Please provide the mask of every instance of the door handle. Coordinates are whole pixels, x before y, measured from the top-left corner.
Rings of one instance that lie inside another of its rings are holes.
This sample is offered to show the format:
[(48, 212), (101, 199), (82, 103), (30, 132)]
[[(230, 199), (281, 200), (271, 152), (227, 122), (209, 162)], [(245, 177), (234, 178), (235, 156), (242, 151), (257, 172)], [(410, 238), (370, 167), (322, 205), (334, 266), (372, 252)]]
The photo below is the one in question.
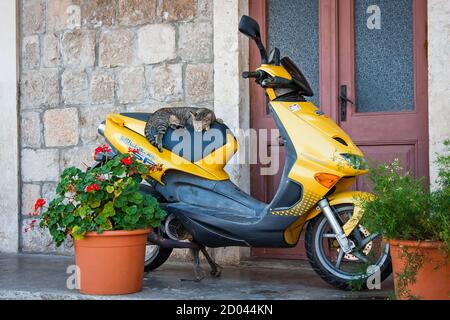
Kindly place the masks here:
[(353, 104), (354, 106), (354, 102), (347, 98), (347, 85), (341, 85), (340, 88), (340, 98), (339, 96), (340, 104), (340, 108), (339, 112), (340, 116), (340, 121), (343, 122), (347, 121), (347, 107), (348, 103)]

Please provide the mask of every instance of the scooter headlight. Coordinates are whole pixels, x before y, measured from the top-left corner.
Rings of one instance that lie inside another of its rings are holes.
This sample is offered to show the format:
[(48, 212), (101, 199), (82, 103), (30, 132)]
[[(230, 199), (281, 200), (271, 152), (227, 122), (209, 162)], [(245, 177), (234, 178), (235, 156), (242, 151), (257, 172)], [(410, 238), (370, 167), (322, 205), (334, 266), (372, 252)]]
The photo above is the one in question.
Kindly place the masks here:
[(358, 170), (365, 171), (363, 170), (368, 170), (369, 168), (368, 164), (365, 158), (362, 156), (351, 154), (341, 154), (341, 156), (353, 169)]

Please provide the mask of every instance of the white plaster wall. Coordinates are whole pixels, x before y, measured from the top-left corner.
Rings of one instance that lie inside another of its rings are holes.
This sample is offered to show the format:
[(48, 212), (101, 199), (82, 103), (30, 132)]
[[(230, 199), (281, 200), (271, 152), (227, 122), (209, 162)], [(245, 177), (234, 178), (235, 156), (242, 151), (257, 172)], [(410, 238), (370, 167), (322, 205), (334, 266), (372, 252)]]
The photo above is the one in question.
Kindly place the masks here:
[(442, 143), (446, 139), (450, 138), (450, 0), (428, 0), (428, 40), (429, 46), (428, 50), (429, 68), (429, 114), (430, 158), (430, 175), (431, 181), (434, 185), (437, 178), (437, 168), (434, 162), (436, 158), (436, 153), (442, 153), (444, 149)]
[[(240, 129), (245, 130), (250, 127), (249, 81), (241, 77), (242, 72), (248, 70), (249, 64), (249, 43), (245, 36), (240, 34), (238, 28), (240, 17), (244, 14), (248, 14), (248, 0), (215, 0), (214, 5), (214, 108), (216, 115), (224, 121), (235, 132)], [(241, 149), (234, 157), (226, 169), (230, 176), (232, 181), (245, 191), (250, 193), (250, 166), (244, 162), (245, 154), (243, 136), (236, 135)], [(251, 251), (247, 248), (224, 248), (214, 250), (213, 254), (218, 261), (229, 264), (238, 264), (241, 260), (249, 257)]]
[(18, 220), (19, 209), (18, 200), (19, 177), (18, 170), (18, 132), (17, 87), (17, 49), (16, 16), (16, 0), (0, 0), (0, 42), (1, 46), (0, 53), (0, 111), (1, 115), (0, 136), (0, 161), (1, 179), (0, 186), (1, 190), (0, 195), (0, 252), (17, 252), (19, 235)]
[[(248, 70), (249, 44), (247, 39), (239, 33), (238, 28), (240, 17), (244, 14), (248, 14), (248, 0), (223, 0), (214, 2), (214, 101), (215, 111), (218, 117), (224, 120), (231, 130), (248, 129), (250, 125), (249, 114), (250, 114), (249, 97), (249, 81), (241, 77), (242, 72)], [(249, 166), (243, 162), (244, 153), (242, 149), (233, 158), (227, 168), (232, 180), (244, 190), (249, 192), (250, 186), (250, 173)], [(243, 142), (239, 141), (242, 146)]]

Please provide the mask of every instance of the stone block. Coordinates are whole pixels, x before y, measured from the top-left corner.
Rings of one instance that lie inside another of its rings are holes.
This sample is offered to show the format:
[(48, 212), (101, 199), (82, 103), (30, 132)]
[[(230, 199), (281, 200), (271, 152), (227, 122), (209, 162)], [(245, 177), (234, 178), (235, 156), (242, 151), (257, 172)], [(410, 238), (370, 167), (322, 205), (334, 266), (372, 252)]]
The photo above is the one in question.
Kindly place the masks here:
[(81, 26), (93, 27), (95, 28), (105, 26), (110, 26), (114, 24), (115, 18), (115, 4), (110, 0), (74, 0), (74, 4), (79, 5), (80, 9)]
[(36, 184), (23, 184), (22, 187), (21, 191), (22, 201), (22, 210), (21, 214), (25, 216), (29, 216), (30, 214), (34, 212), (34, 205), (37, 199), (41, 198), (41, 186)]
[(48, 0), (47, 5), (47, 32), (56, 32), (67, 29), (73, 29), (81, 27), (81, 7), (71, 0)]
[(35, 1), (33, 2), (24, 2), (23, 7), (22, 19), (23, 23), (23, 34), (25, 35), (41, 33), (45, 32), (46, 25), (45, 22), (45, 1)]
[(132, 64), (134, 57), (133, 45), (133, 41), (134, 35), (132, 31), (127, 29), (120, 29), (118, 30), (109, 30), (103, 31), (100, 36), (99, 45), (99, 62), (100, 66), (106, 67), (110, 67), (123, 66)]
[(58, 70), (54, 69), (47, 69), (49, 70), (31, 71), (27, 71), (22, 74), (21, 85), (21, 105), (25, 108), (29, 107), (50, 106), (56, 106), (59, 102), (59, 81)]
[(87, 75), (85, 71), (67, 69), (62, 75), (62, 92), (64, 103), (67, 105), (77, 105), (87, 103), (89, 98), (88, 95), (88, 79)]
[(191, 20), (196, 17), (197, 13), (197, 0), (163, 0), (161, 6), (160, 4), (159, 13), (165, 20), (170, 21), (186, 21)]
[(206, 102), (212, 100), (214, 96), (214, 87), (213, 64), (199, 64), (197, 65), (188, 65), (185, 72), (185, 82), (186, 90), (185, 94), (186, 102), (191, 103), (197, 103)]
[(183, 97), (182, 65), (182, 64), (168, 64), (160, 66), (147, 67), (146, 76), (150, 98), (158, 101), (165, 102), (180, 101)]
[(139, 29), (138, 34), (138, 54), (140, 59), (146, 64), (154, 64), (169, 60), (176, 59), (176, 32), (173, 26), (166, 24), (155, 24), (153, 25), (148, 25)]
[(39, 149), (35, 150), (29, 149), (23, 149), (21, 156), (21, 166), (22, 178), (23, 182), (30, 182), (57, 181), (59, 176), (59, 151), (55, 149)]
[(97, 104), (114, 103), (114, 90), (115, 84), (114, 80), (114, 76), (111, 72), (101, 70), (97, 70), (92, 73), (90, 84), (90, 95), (92, 104)]
[(62, 52), (63, 62), (65, 66), (81, 68), (94, 66), (95, 60), (95, 31), (89, 30), (78, 30), (69, 31), (64, 33), (62, 39)]
[(78, 110), (75, 108), (68, 108), (64, 109), (52, 109), (45, 112), (43, 117), (44, 125), (44, 134), (46, 147), (63, 147), (77, 145), (79, 141), (79, 127)]
[(213, 56), (213, 29), (211, 23), (207, 22), (200, 23), (189, 23), (180, 25), (179, 34), (179, 48), (180, 56), (184, 61), (193, 62), (203, 62), (212, 60)]
[(118, 17), (118, 21), (120, 25), (127, 26), (135, 26), (155, 22), (156, 16), (157, 0), (119, 0)]
[(98, 126), (105, 120), (108, 114), (120, 112), (125, 110), (119, 107), (113, 106), (99, 106), (83, 108), (80, 111), (80, 117), (81, 139), (84, 144), (97, 144), (99, 145), (104, 143), (104, 137), (100, 136), (97, 131)]
[(22, 64), (25, 69), (38, 69), (40, 65), (40, 50), (39, 35), (34, 35), (32, 36), (28, 36), (23, 38), (22, 49)]
[(117, 95), (120, 103), (124, 104), (133, 103), (138, 103), (143, 101), (144, 97), (145, 78), (144, 77), (144, 67), (134, 67), (130, 68), (126, 68), (119, 71), (117, 76), (118, 80), (118, 90)]
[(21, 141), (22, 147), (26, 147), (37, 148), (41, 146), (41, 123), (40, 116), (38, 112), (21, 112)]
[(54, 34), (47, 34), (43, 36), (42, 49), (42, 63), (44, 67), (58, 67), (61, 61), (60, 56), (60, 49), (59, 38)]

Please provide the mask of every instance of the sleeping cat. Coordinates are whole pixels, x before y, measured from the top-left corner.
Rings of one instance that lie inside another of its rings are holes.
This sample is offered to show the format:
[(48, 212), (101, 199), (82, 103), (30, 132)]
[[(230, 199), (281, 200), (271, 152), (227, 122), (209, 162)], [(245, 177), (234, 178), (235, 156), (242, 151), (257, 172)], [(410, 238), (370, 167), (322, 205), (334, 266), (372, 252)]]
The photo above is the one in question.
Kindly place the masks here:
[[(164, 135), (169, 128), (175, 129), (184, 128), (187, 126), (192, 126), (195, 132), (201, 132), (204, 130), (209, 130), (211, 125), (216, 121), (223, 124), (222, 120), (216, 118), (214, 112), (206, 108), (194, 108), (186, 107), (178, 108), (163, 108), (156, 111), (146, 124), (145, 135), (150, 142), (161, 152), (164, 150), (162, 144)], [(156, 135), (152, 134), (156, 131)]]

